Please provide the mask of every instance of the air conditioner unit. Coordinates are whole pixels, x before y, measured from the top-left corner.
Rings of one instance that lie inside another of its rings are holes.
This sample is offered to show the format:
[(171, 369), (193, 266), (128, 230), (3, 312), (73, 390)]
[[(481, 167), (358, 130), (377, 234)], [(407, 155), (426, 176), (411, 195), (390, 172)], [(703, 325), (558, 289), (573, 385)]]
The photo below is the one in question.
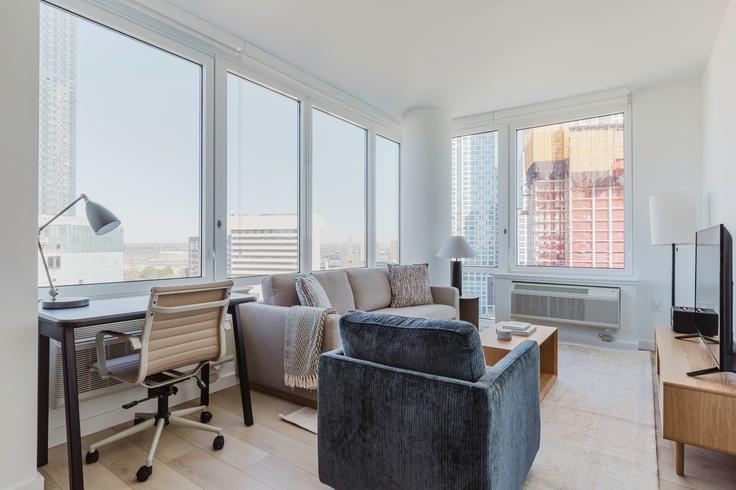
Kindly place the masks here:
[[(96, 371), (91, 370), (90, 366), (96, 362), (95, 337), (97, 332), (104, 329), (118, 331), (131, 334), (139, 334), (143, 327), (144, 319), (80, 328), (75, 330), (75, 341), (79, 402), (127, 389), (129, 385), (110, 378), (104, 379), (99, 376)], [(50, 344), (50, 404), (52, 408), (59, 408), (64, 406), (64, 389), (62, 355), (60, 342), (52, 340)], [(134, 353), (127, 341), (112, 342), (106, 347), (108, 358), (120, 357)], [(226, 331), (226, 355), (224, 363), (235, 358), (235, 346), (233, 334), (231, 317), (227, 314), (225, 327)], [(211, 381), (217, 378), (217, 366), (209, 372)]]
[(512, 282), (511, 297), (511, 315), (513, 319), (548, 323), (553, 324), (557, 322), (608, 329), (620, 329), (620, 288), (583, 286), (556, 284)]

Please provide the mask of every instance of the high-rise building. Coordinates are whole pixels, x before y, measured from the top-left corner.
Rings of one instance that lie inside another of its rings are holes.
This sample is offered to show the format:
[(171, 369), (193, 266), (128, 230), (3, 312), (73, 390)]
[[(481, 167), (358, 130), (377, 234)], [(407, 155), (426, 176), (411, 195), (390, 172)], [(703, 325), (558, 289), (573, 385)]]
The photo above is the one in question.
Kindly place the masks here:
[[(40, 21), (39, 142), (39, 222), (44, 223), (76, 198), (79, 192), (76, 186), (77, 172), (77, 53), (76, 18), (52, 6), (41, 3)], [(78, 216), (74, 207), (42, 233), (41, 241), (52, 278), (59, 285), (122, 281), (124, 277), (123, 252), (123, 234), (122, 226), (105, 236), (96, 236), (83, 216)], [(39, 267), (38, 274), (39, 286), (47, 282), (39, 254)]]
[(518, 265), (593, 268), (623, 268), (625, 263), (624, 238), (623, 115), (619, 114), (522, 130), (519, 167), (521, 179), (518, 184), (518, 194), (521, 206), (517, 219), (519, 236), (517, 254)]
[(294, 214), (272, 215), (264, 215), (228, 216), (228, 276), (254, 276), (299, 271), (298, 215)]
[[(456, 137), (452, 139), (452, 163), (451, 190), (453, 206), (451, 220), (453, 234), (464, 236), (475, 252), (475, 257), (465, 260), (465, 265), (492, 268), (498, 266), (498, 183), (497, 132), (486, 132), (471, 135)], [(481, 317), (493, 317), (493, 278), (488, 272), (466, 272), (463, 277), (463, 294), (480, 296)]]

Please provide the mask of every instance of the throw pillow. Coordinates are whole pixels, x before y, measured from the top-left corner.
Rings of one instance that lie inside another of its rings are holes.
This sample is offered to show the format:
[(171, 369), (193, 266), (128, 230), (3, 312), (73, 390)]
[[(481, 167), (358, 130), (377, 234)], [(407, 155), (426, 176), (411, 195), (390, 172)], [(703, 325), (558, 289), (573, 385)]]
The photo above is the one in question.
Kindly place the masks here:
[(324, 289), (317, 279), (312, 275), (308, 275), (306, 276), (298, 276), (295, 281), (296, 291), (301, 305), (305, 306), (325, 308), (331, 308), (332, 306), (330, 301)]
[(430, 287), (428, 271), (428, 264), (415, 264), (413, 265), (388, 265), (389, 273), (389, 279), (392, 295), (391, 308), (397, 308), (422, 305), (433, 304), (433, 300)]

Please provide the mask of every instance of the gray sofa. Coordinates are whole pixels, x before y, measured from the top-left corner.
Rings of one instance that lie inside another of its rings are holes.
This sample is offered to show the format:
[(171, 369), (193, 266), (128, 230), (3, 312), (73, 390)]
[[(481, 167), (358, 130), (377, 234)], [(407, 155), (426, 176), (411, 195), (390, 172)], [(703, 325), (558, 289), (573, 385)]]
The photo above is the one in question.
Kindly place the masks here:
[[(295, 280), (298, 274), (271, 275), (262, 281), (263, 303), (248, 303), (241, 307), (249, 377), (254, 387), (277, 394), (293, 395), (301, 399), (316, 400), (316, 392), (286, 387), (283, 382), (284, 372), (284, 334), (286, 315), (289, 307), (300, 304), (295, 287)], [(334, 308), (341, 314), (349, 310), (357, 310), (397, 314), (403, 316), (445, 319), (457, 319), (459, 310), (459, 297), (457, 288), (431, 286), (434, 304), (402, 308), (390, 308), (391, 292), (387, 270), (374, 268), (355, 269), (314, 272), (315, 276), (325, 290)], [(323, 336), (323, 353), (341, 347), (338, 327), (340, 315), (328, 315)]]
[(539, 347), (535, 341), (524, 341), (492, 368), (485, 366), (480, 337), (476, 329), (468, 323), (350, 312), (341, 319), (340, 331), (344, 349), (321, 354), (319, 363), (318, 462), (320, 481), (336, 489), (488, 489), (513, 490), (521, 487), (538, 451), (540, 442)]

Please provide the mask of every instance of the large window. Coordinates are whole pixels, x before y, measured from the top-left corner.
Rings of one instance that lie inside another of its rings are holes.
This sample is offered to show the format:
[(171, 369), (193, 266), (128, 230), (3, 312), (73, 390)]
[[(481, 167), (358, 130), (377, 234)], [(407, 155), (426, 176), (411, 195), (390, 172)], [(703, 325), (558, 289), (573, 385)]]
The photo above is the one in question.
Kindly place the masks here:
[(300, 106), (298, 101), (235, 75), (228, 73), (227, 92), (228, 109), (227, 160), (227, 276), (254, 276), (299, 271), (299, 266), (299, 118)]
[(516, 263), (520, 266), (621, 269), (625, 266), (624, 115), (622, 113), (516, 130)]
[(366, 266), (366, 202), (367, 130), (320, 110), (314, 108), (312, 122), (312, 270), (360, 267)]
[(376, 183), (375, 197), (376, 219), (376, 266), (399, 263), (399, 192), (400, 170), (400, 144), (381, 136), (376, 136), (375, 147)]
[(465, 237), (475, 252), (475, 258), (464, 259), (463, 291), (464, 295), (476, 295), (480, 297), (481, 317), (493, 317), (493, 278), (491, 271), (499, 266), (499, 197), (498, 132), (492, 131), (454, 137), (452, 141), (452, 167), (451, 182), (452, 206), (451, 225), (453, 235), (460, 235)]
[[(202, 108), (203, 66), (49, 5), (41, 3), (40, 45), (39, 222), (43, 223), (82, 193), (106, 206), (120, 218), (122, 226), (107, 235), (97, 237), (87, 224), (81, 204), (44, 231), (41, 238), (53, 279), (60, 285), (129, 281), (148, 279), (195, 277), (201, 274), (198, 242), (201, 235)], [(39, 285), (46, 284), (43, 269), (39, 266)]]

